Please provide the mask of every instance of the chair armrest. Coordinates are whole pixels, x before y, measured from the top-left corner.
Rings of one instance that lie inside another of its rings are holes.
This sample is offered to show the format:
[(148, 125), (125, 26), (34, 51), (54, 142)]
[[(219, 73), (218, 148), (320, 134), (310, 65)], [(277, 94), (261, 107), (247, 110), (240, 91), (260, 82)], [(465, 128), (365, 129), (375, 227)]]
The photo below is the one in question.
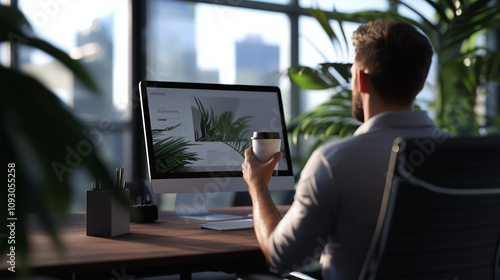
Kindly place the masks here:
[(285, 279), (288, 280), (316, 280), (316, 279), (306, 274), (299, 272), (296, 271), (292, 272), (288, 273), (290, 274), (285, 275)]

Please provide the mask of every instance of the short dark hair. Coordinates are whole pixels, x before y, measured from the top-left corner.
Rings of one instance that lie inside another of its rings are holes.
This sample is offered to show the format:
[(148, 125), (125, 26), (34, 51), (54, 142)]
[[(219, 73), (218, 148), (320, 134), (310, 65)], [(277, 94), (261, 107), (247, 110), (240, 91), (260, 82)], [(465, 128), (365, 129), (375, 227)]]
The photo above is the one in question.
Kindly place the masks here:
[(428, 39), (412, 25), (408, 23), (388, 20), (378, 20), (359, 26), (353, 34), (352, 40), (356, 53), (356, 60), (360, 62), (369, 72), (369, 78), (374, 90), (379, 94), (384, 101), (402, 103), (411, 103), (424, 84), (429, 71), (433, 53), (432, 47)]

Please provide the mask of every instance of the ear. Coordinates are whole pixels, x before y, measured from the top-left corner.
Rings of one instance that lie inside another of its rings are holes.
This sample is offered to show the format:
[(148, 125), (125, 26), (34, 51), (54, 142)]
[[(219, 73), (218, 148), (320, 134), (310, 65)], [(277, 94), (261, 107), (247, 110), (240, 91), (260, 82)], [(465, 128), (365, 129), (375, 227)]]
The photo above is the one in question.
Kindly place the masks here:
[(358, 71), (359, 79), (359, 88), (360, 92), (367, 93), (368, 91), (370, 82), (369, 81), (369, 77), (365, 70), (360, 70)]

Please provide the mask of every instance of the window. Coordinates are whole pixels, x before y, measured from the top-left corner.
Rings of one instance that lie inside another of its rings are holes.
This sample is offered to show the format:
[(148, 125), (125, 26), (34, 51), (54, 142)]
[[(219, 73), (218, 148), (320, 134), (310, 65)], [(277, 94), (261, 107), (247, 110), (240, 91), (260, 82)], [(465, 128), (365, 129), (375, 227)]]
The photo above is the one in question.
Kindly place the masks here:
[[(139, 79), (193, 82), (250, 84), (279, 86), (282, 92), (286, 119), (290, 119), (302, 112), (310, 109), (329, 98), (329, 91), (305, 91), (292, 86), (287, 76), (288, 67), (298, 64), (314, 66), (319, 63), (337, 61), (352, 62), (355, 57), (351, 48), (348, 53), (336, 52), (319, 24), (303, 8), (318, 8), (345, 13), (370, 9), (384, 11), (390, 8), (390, 0), (343, 1), (339, 0), (191, 0), (76, 0), (70, 1), (48, 0), (14, 0), (33, 25), (36, 34), (80, 60), (93, 76), (99, 87), (99, 94), (92, 94), (62, 66), (43, 53), (26, 47), (20, 49), (15, 64), (25, 71), (39, 78), (88, 125), (101, 131), (103, 136), (102, 154), (109, 163), (110, 170), (123, 165), (128, 171), (125, 180), (146, 181), (143, 171), (132, 174), (132, 170), (145, 169), (145, 159), (138, 158), (141, 154), (136, 139), (142, 137), (142, 131), (136, 132), (140, 118), (135, 113), (133, 90)], [(81, 177), (76, 179), (75, 204), (72, 210), (84, 210), (84, 190), (89, 188), (89, 178)], [(1, 64), (7, 65), (10, 59), (10, 48), (0, 45)], [(432, 13), (432, 8), (422, 0), (420, 4), (413, 4), (425, 15)], [(359, 23), (344, 23), (345, 35), (349, 37)], [(132, 38), (139, 38), (140, 51), (132, 50)], [(419, 95), (424, 99), (432, 99), (432, 89)], [(407, 8), (399, 6), (398, 11), (406, 16), (411, 14)], [(138, 13), (143, 21), (133, 22), (131, 17)], [(139, 67), (131, 68), (132, 60), (140, 61)], [(436, 73), (431, 71), (429, 78), (431, 86)], [(132, 7), (142, 7), (137, 13)], [(496, 114), (499, 108), (489, 109)]]
[(290, 24), (286, 14), (267, 11), (260, 11), (236, 7), (181, 1), (156, 1), (148, 1), (147, 9), (146, 56), (146, 79), (157, 80), (237, 84), (272, 85), (280, 86), (285, 96), (290, 94), (285, 89), (289, 88), (289, 82), (284, 75), (290, 65)]
[[(33, 27), (36, 35), (68, 53), (72, 57), (80, 61), (89, 72), (98, 86), (98, 93), (91, 92), (62, 65), (43, 52), (27, 47), (20, 47), (18, 66), (24, 71), (36, 77), (48, 87), (65, 103), (72, 108), (76, 115), (102, 137), (101, 145), (96, 146), (109, 165), (110, 170), (131, 162), (131, 150), (129, 145), (131, 136), (128, 126), (131, 120), (130, 88), (130, 36), (128, 28), (130, 22), (128, 2), (121, 0), (50, 1), (20, 0), (18, 4)], [(85, 190), (90, 188), (91, 179), (82, 174), (76, 174), (72, 177), (75, 183), (73, 211), (81, 211), (85, 209)]]
[[(317, 20), (308, 16), (301, 16), (299, 19), (299, 64), (313, 67), (321, 63), (330, 62), (337, 62), (352, 63), (354, 60), (354, 51), (351, 45), (347, 45), (348, 49), (343, 49), (339, 50), (334, 48), (327, 35), (320, 25)], [(303, 112), (311, 109), (329, 99), (332, 90), (302, 90), (301, 93), (300, 111)], [(350, 39), (350, 37), (359, 24), (355, 23), (344, 22), (343, 27), (347, 38)], [(339, 26), (331, 21), (331, 25), (336, 34), (340, 34)]]
[(385, 11), (389, 9), (389, 1), (385, 0), (380, 0), (376, 1), (370, 0), (345, 1), (341, 0), (299, 0), (300, 6), (306, 8), (317, 7), (321, 9), (329, 11), (334, 8), (338, 11), (343, 13), (347, 13), (359, 11), (364, 10), (374, 10)]
[(54, 59), (40, 51), (26, 48), (21, 50), (20, 67), (45, 82), (66, 104), (70, 105), (79, 116), (86, 120), (105, 117), (115, 121), (130, 121), (130, 113), (128, 109), (128, 103), (130, 91), (127, 80), (129, 75), (128, 40), (129, 35), (127, 28), (122, 28), (128, 25), (128, 7), (126, 1), (115, 0), (65, 1), (50, 1), (20, 0), (19, 6), (34, 28), (35, 34), (58, 47), (83, 64), (97, 83), (100, 95), (93, 95), (86, 89), (62, 66), (54, 63)]

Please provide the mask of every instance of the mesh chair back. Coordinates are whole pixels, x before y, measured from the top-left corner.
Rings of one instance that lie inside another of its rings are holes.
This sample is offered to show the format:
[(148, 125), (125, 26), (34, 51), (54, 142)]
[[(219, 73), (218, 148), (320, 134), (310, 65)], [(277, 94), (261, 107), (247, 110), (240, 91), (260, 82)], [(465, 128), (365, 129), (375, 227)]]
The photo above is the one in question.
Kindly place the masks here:
[(500, 137), (486, 137), (484, 138), (450, 138), (439, 143), (432, 139), (398, 139), (394, 143), (378, 225), (360, 279), (432, 279), (447, 280), (482, 279), (495, 279), (499, 262), (500, 222)]

